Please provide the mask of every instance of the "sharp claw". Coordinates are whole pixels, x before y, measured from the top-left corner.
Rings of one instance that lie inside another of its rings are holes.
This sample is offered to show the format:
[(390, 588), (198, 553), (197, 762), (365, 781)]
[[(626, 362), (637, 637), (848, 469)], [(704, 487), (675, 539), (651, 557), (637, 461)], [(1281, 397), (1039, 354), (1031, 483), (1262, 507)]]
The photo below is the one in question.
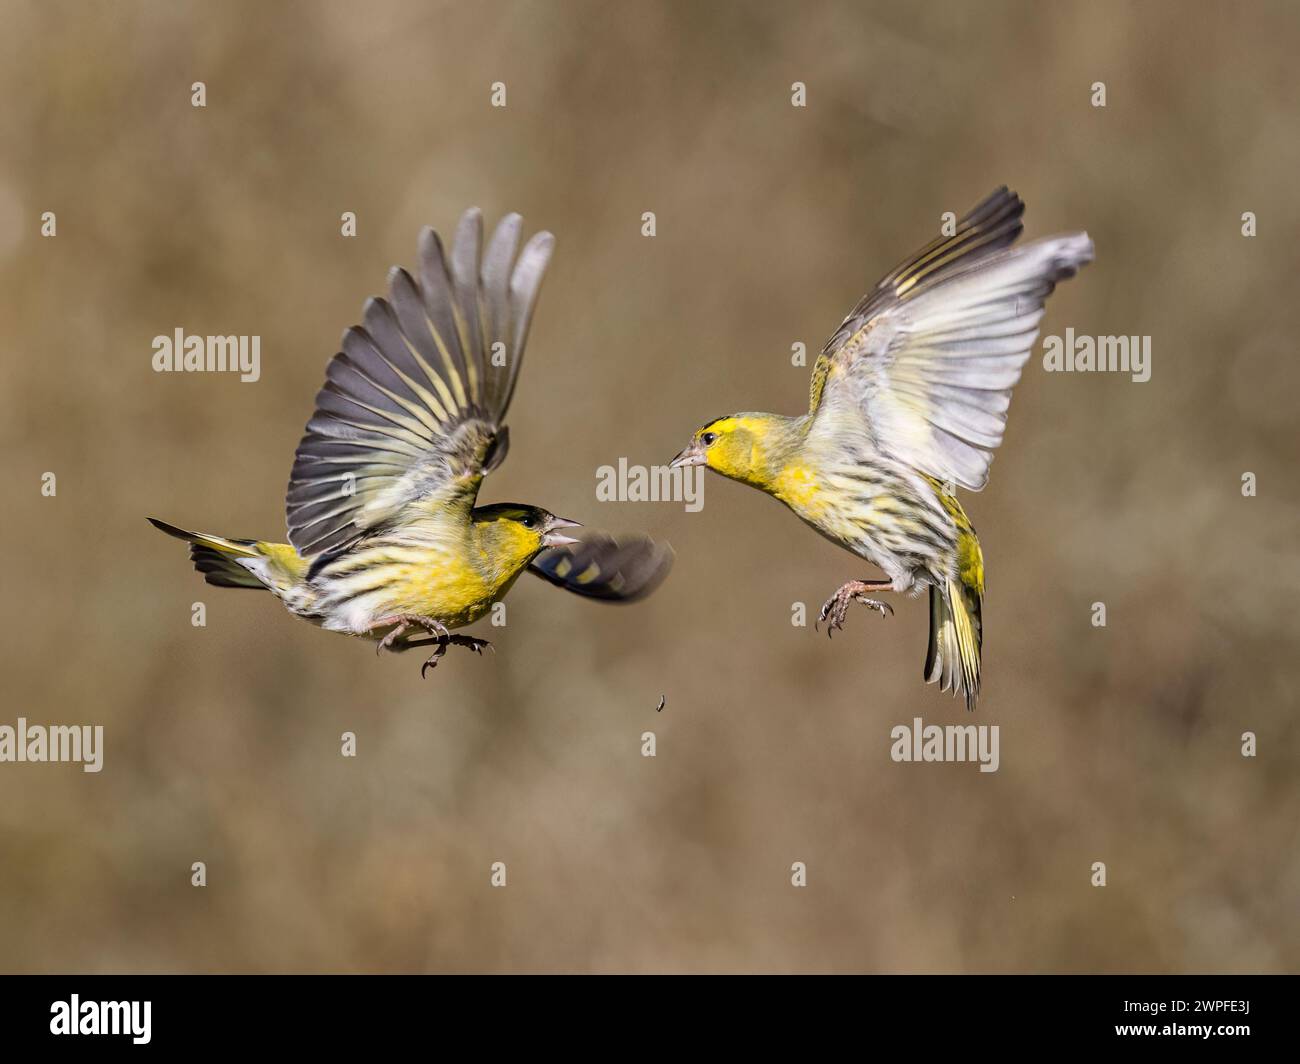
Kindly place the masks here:
[(819, 630), (819, 624), (823, 622), (827, 623), (827, 636), (831, 639), (835, 630), (844, 630), (844, 624), (851, 604), (856, 602), (880, 613), (882, 617), (894, 615), (894, 609), (888, 603), (869, 598), (859, 590), (854, 590), (855, 585), (851, 583), (844, 586), (823, 605), (814, 627)]

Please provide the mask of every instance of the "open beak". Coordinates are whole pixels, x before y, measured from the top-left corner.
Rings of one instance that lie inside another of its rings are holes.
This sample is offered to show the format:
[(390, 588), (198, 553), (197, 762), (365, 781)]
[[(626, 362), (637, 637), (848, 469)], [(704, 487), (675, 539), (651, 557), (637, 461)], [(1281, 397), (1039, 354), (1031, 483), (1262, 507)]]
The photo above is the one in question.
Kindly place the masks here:
[(706, 461), (703, 450), (697, 441), (693, 441), (690, 445), (679, 453), (670, 463), (670, 468), (674, 468), (704, 465)]
[(543, 547), (553, 547), (576, 544), (580, 542), (578, 539), (561, 534), (558, 530), (564, 528), (575, 528), (582, 527), (579, 522), (561, 518), (555, 516), (549, 524), (541, 539)]

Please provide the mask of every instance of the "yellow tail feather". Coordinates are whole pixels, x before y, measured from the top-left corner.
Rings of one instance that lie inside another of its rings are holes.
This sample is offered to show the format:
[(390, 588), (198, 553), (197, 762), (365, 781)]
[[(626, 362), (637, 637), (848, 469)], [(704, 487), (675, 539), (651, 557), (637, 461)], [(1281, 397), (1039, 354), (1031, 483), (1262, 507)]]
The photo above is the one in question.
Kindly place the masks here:
[[(216, 586), (261, 589), (274, 585), (278, 587), (286, 581), (292, 582), (303, 563), (288, 545), (266, 544), (251, 540), (234, 539), (203, 533), (189, 531), (150, 517), (150, 522), (162, 532), (189, 543), (191, 547), (190, 554), (196, 570), (203, 574), (207, 582)], [(252, 568), (240, 563), (241, 558), (259, 560)]]
[(981, 595), (956, 580), (949, 580), (945, 587), (930, 586), (931, 623), (925, 673), (926, 682), (939, 682), (941, 690), (964, 691), (968, 710), (974, 710), (979, 695), (982, 639)]

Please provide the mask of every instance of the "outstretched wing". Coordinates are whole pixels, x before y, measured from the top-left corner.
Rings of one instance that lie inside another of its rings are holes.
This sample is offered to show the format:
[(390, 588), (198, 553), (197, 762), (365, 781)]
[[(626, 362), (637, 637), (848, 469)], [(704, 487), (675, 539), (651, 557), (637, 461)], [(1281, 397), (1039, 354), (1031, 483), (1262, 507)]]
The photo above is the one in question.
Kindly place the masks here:
[(1001, 442), (1011, 393), (1035, 342), (1046, 299), (1056, 284), (1093, 258), (1093, 246), (1086, 233), (1067, 234), (1011, 248), (1022, 229), (1023, 201), (1001, 187), (959, 221), (953, 236), (937, 239), (890, 273), (857, 305), (828, 342), (814, 368), (810, 409), (817, 420), (852, 412), (862, 418), (877, 450), (938, 480), (977, 490), (985, 486), (993, 451)]
[(670, 547), (644, 536), (625, 537), (622, 541), (604, 533), (591, 533), (578, 544), (545, 550), (531, 563), (530, 570), (552, 583), (580, 595), (606, 601), (628, 602), (647, 596), (660, 585), (671, 567), (674, 555)]
[(502, 461), (509, 441), (503, 421), (514, 389), (537, 296), (554, 245), (551, 233), (537, 233), (515, 258), (523, 219), (513, 213), (502, 220), (483, 254), (481, 212), (472, 208), (461, 218), (449, 261), (437, 233), (426, 227), (420, 235), (418, 280), (399, 267), (389, 273), (389, 299), (373, 298), (365, 303), (363, 324), (349, 328), (331, 365), (296, 455), (286, 500), (289, 541), (302, 556), (338, 549), (413, 504), (434, 512), (445, 507), (471, 508), (483, 476)]

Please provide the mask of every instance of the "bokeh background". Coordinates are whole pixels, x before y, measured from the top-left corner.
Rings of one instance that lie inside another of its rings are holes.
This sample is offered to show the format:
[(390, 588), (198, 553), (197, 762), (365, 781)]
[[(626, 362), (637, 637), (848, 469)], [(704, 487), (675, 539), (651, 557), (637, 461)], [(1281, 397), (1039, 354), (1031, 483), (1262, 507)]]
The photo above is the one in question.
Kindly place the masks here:
[[(1297, 665), (1297, 329), (1298, 15), (1292, 4), (401, 3), (0, 3), (0, 426), (4, 447), (2, 722), (104, 724), (105, 769), (0, 764), (0, 971), (1294, 971), (1300, 968)], [(673, 504), (597, 504), (598, 465), (666, 462), (699, 423), (731, 409), (799, 410), (809, 371), (789, 364), (793, 342), (815, 352), (864, 290), (940, 225), (1004, 182), (1026, 198), (1028, 237), (1088, 228), (1098, 260), (1050, 300), (1045, 330), (1153, 336), (1153, 379), (1044, 373), (1038, 354), (1028, 364), (988, 489), (965, 500), (983, 539), (989, 574), (984, 694), (974, 722), (1001, 725), (1001, 769), (891, 763), (889, 730), (900, 722), (967, 723), (960, 704), (921, 683), (928, 609), (909, 600), (887, 624), (859, 609), (832, 643), (790, 619), (865, 569), (757, 492), (712, 478), (700, 514)], [(673, 542), (677, 569), (655, 598), (632, 608), (599, 607), (522, 578), (491, 658), (454, 652), (422, 683), (415, 656), (376, 658), (371, 646), (293, 622), (270, 596), (208, 588), (145, 515), (233, 535), (281, 537), (287, 470), (329, 356), (393, 263), (412, 264), (421, 225), (448, 231), (471, 203), (493, 220), (509, 209), (559, 238), (511, 416), (512, 452), (481, 498), (532, 502), (613, 530), (645, 529)], [(151, 338), (176, 329), (262, 336), (262, 381), (151, 372)], [(507, 862), (508, 887), (489, 888), (489, 864)], [(807, 862), (809, 887), (790, 886), (791, 862)], [(489, 107), (491, 82), (507, 83), (507, 108)], [(44, 210), (57, 211), (57, 238), (38, 235)], [(359, 757), (340, 757), (342, 732), (358, 734)], [(339, 236), (341, 212), (359, 215), (355, 239)], [(658, 757), (639, 755), (644, 730), (657, 733)], [(658, 236), (641, 236), (641, 212), (657, 212)], [(1241, 236), (1241, 212), (1257, 213), (1258, 237)], [(203, 80), (208, 107), (190, 107), (190, 84)], [(791, 107), (792, 82), (807, 83), (808, 107)], [(1241, 757), (1242, 732), (1257, 733), (1258, 757)], [(1107, 863), (1108, 886), (1090, 886), (1092, 862)], [(40, 496), (44, 471), (57, 473), (58, 497)], [(207, 603), (207, 628), (190, 626), (193, 602)], [(208, 887), (189, 885), (196, 860), (207, 862)], [(1093, 82), (1106, 82), (1108, 107), (1090, 105)]]

